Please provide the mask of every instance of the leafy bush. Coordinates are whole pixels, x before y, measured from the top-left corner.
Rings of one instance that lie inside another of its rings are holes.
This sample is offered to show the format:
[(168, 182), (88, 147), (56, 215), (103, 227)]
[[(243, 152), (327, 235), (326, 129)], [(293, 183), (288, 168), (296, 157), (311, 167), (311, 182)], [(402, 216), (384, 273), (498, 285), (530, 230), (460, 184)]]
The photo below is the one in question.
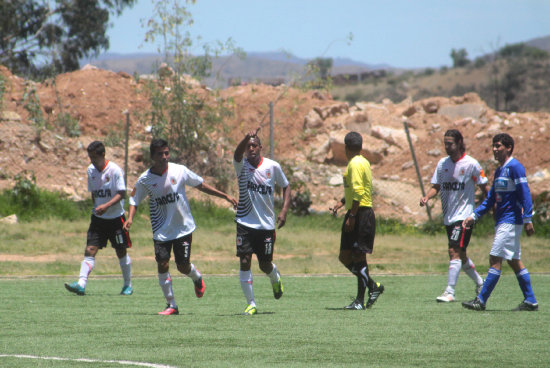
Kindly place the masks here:
[(34, 175), (25, 172), (15, 177), (16, 182), (13, 188), (4, 190), (0, 195), (0, 215), (5, 216), (16, 214), (19, 220), (25, 222), (35, 221), (47, 218), (58, 218), (68, 220), (80, 219), (89, 215), (92, 205), (91, 200), (76, 202), (69, 199), (66, 194), (48, 191), (39, 189), (36, 185), (36, 179)]

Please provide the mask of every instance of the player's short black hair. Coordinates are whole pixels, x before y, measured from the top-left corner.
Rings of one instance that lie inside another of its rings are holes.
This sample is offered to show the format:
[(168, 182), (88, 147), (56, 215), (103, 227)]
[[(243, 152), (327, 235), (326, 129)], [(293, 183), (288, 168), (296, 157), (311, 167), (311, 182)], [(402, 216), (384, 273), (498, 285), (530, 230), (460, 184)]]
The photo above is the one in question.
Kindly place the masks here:
[(261, 142), (261, 138), (260, 140), (259, 136), (255, 135), (251, 137), (250, 138), (250, 139), (254, 139), (256, 143), (260, 146), (262, 145)]
[(352, 132), (347, 133), (344, 139), (345, 144), (349, 149), (354, 151), (363, 149), (362, 148), (362, 136), (357, 132), (352, 131)]
[(163, 139), (159, 138), (156, 138), (152, 140), (150, 144), (150, 153), (151, 157), (153, 156), (157, 149), (163, 148), (169, 146), (167, 141)]
[(511, 148), (510, 154), (512, 154), (514, 149), (514, 141), (512, 137), (509, 134), (505, 133), (499, 133), (493, 137), (493, 145), (498, 142), (499, 142), (508, 148)]
[(104, 155), (105, 153), (105, 148), (104, 144), (100, 141), (97, 141), (97, 140), (90, 143), (87, 148), (87, 152), (90, 153), (94, 153), (100, 155)]
[(461, 132), (456, 129), (448, 129), (444, 135), (446, 137), (452, 137), (456, 145), (457, 144), (458, 145), (460, 150), (464, 153), (465, 151), (465, 146), (463, 137), (461, 133)]

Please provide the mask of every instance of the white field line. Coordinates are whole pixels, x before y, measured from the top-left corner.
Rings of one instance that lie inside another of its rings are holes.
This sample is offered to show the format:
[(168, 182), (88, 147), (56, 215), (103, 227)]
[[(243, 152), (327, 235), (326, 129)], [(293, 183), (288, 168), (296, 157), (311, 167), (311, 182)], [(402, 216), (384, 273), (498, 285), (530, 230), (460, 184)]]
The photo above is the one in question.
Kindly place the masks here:
[(0, 357), (9, 357), (14, 358), (33, 359), (50, 360), (59, 361), (69, 361), (91, 363), (114, 363), (122, 365), (138, 366), (142, 367), (159, 368), (177, 368), (177, 367), (159, 364), (138, 362), (119, 360), (103, 360), (80, 358), (76, 359), (57, 357), (48, 357), (27, 355), (9, 354), (0, 354)]

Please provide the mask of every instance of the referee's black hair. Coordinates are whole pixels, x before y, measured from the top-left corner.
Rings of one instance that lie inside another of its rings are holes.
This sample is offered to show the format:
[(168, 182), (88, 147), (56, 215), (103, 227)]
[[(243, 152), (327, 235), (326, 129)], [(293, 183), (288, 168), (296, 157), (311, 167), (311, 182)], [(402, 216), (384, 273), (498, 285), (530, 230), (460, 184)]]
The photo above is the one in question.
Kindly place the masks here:
[(100, 141), (93, 141), (88, 145), (87, 150), (88, 153), (94, 153), (100, 155), (104, 155), (105, 153), (105, 148), (104, 144)]
[(446, 137), (452, 137), (455, 143), (458, 145), (461, 152), (464, 153), (466, 149), (465, 148), (464, 140), (462, 134), (456, 129), (450, 129), (449, 131), (448, 129), (444, 135)]
[(169, 147), (168, 142), (165, 140), (160, 138), (156, 138), (152, 140), (150, 144), (150, 153), (151, 157), (152, 157), (157, 149), (163, 148), (165, 147)]
[(511, 148), (510, 154), (512, 154), (514, 149), (514, 141), (512, 137), (509, 134), (505, 133), (499, 133), (493, 137), (493, 145), (498, 142), (502, 143), (505, 147)]
[(352, 132), (347, 133), (344, 139), (345, 144), (350, 150), (354, 151), (361, 150), (362, 148), (362, 136), (357, 132), (352, 131)]

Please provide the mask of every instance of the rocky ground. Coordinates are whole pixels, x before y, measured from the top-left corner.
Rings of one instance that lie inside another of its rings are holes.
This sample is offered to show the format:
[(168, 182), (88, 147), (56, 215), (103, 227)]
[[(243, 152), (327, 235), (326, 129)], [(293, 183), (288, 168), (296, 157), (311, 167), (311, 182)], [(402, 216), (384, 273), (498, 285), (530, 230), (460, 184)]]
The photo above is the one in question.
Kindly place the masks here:
[[(306, 91), (286, 86), (246, 85), (228, 88), (216, 94), (195, 82), (193, 90), (207, 99), (218, 97), (230, 99), (233, 115), (224, 122), (230, 129), (214, 133), (213, 138), (220, 143), (215, 152), (230, 166), (234, 146), (246, 132), (260, 126), (265, 155), (269, 153), (269, 102), (274, 102), (274, 156), (292, 171), (291, 180), (303, 182), (311, 193), (313, 210), (324, 211), (343, 193), (341, 174), (345, 166), (343, 151), (343, 137), (348, 130), (360, 131), (364, 138), (364, 155), (371, 161), (375, 183), (375, 207), (377, 214), (418, 223), (426, 219), (425, 210), (417, 207), (421, 193), (403, 123), (407, 122), (423, 182), (427, 187), (437, 161), (444, 155), (443, 134), (448, 129), (457, 127), (464, 135), (468, 153), (479, 160), (490, 175), (495, 167), (490, 148), (492, 135), (505, 131), (516, 139), (515, 156), (525, 165), (534, 196), (550, 188), (550, 150), (547, 146), (550, 136), (550, 113), (505, 113), (492, 110), (475, 94), (446, 98), (433, 98), (417, 101), (405, 100), (397, 104), (385, 99), (382, 103), (361, 102), (353, 106), (332, 99), (330, 95), (316, 91)], [(38, 83), (21, 79), (0, 65), (0, 73), (6, 82), (0, 113), (0, 189), (12, 187), (17, 174), (35, 175), (38, 186), (66, 193), (75, 198), (86, 197), (86, 168), (89, 163), (84, 147), (94, 139), (104, 139), (109, 135), (121, 137), (127, 113), (130, 119), (130, 137), (128, 171), (129, 188), (145, 168), (141, 160), (141, 148), (147, 147), (150, 136), (146, 112), (150, 106), (144, 89), (145, 81), (135, 79), (126, 74), (97, 69), (89, 66), (77, 71), (60, 75), (54, 80)], [(77, 120), (81, 135), (70, 138), (62, 127), (39, 130), (25, 106), (39, 108), (46, 121), (52, 126), (60, 114), (67, 114)], [(107, 157), (124, 166), (124, 150), (120, 139), (115, 147), (108, 147)], [(34, 88), (37, 98), (33, 104), (27, 96)], [(228, 189), (235, 197), (237, 193), (235, 182)], [(205, 196), (191, 190), (192, 196)]]

